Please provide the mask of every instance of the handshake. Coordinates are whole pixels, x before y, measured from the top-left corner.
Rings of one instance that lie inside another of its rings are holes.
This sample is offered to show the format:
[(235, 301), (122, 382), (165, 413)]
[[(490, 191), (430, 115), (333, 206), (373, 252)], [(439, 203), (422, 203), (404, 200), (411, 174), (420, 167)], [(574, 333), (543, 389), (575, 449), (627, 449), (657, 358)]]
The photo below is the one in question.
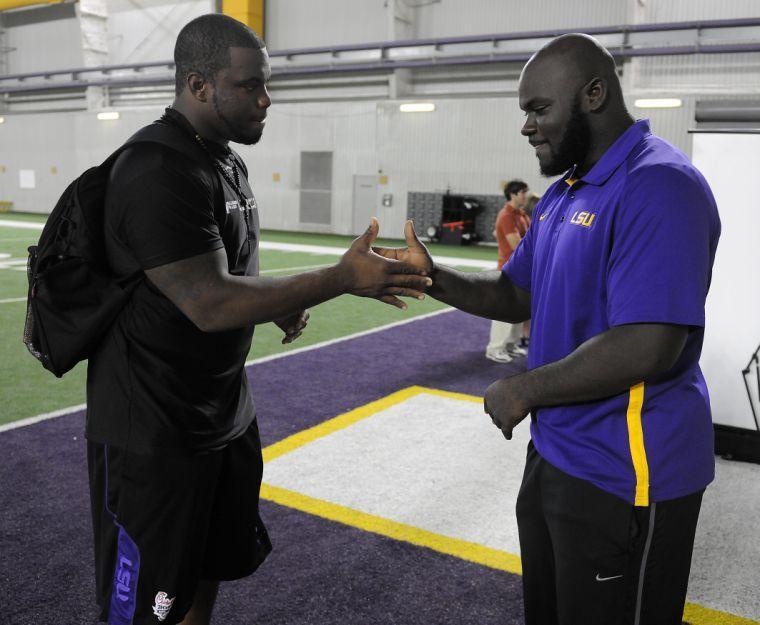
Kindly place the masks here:
[(434, 268), (434, 263), (427, 249), (418, 238), (411, 221), (406, 221), (405, 230), (406, 248), (386, 248), (373, 246), (379, 231), (379, 222), (373, 217), (366, 232), (356, 239), (338, 263), (337, 269), (343, 292), (359, 296), (374, 298), (403, 310), (408, 306), (398, 297), (411, 297), (417, 299), (424, 299), (424, 293), (433, 283), (431, 278)]
[[(346, 293), (376, 299), (406, 311), (407, 306), (399, 297), (410, 297), (424, 300), (425, 292), (433, 283), (431, 278), (434, 268), (434, 263), (427, 249), (418, 238), (411, 221), (405, 223), (406, 248), (385, 248), (373, 246), (379, 231), (378, 220), (373, 217), (367, 230), (355, 240), (336, 265), (329, 268), (327, 293), (322, 292), (321, 301)], [(302, 310), (294, 315), (274, 321), (286, 334), (281, 343), (288, 344), (299, 338), (306, 327), (310, 316), (308, 310)]]

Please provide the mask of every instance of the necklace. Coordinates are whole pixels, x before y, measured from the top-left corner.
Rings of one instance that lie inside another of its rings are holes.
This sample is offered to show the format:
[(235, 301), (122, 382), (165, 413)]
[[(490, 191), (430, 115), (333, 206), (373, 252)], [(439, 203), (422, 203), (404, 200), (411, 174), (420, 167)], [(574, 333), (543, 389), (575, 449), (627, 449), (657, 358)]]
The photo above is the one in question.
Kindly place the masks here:
[(182, 114), (171, 108), (167, 108), (163, 118), (174, 123), (190, 135), (198, 144), (210, 159), (214, 167), (217, 171), (228, 183), (238, 196), (240, 204), (240, 209), (243, 214), (246, 231), (246, 236), (249, 256), (251, 252), (251, 231), (249, 201), (252, 200), (254, 208), (256, 206), (255, 198), (247, 198), (240, 185), (240, 177), (234, 156), (231, 156), (232, 170), (233, 174), (231, 177), (225, 167), (220, 163), (218, 158), (211, 152), (206, 142), (195, 130)]
[[(193, 137), (210, 158), (214, 166), (219, 173), (230, 185), (234, 189), (238, 196), (240, 204), (240, 209), (243, 214), (246, 231), (246, 236), (248, 247), (248, 253), (251, 254), (251, 232), (250, 219), (249, 200), (241, 189), (239, 172), (233, 155), (231, 158), (231, 168), (234, 176), (230, 176), (226, 169), (212, 153), (203, 138), (196, 132)], [(255, 199), (253, 201), (255, 206)]]

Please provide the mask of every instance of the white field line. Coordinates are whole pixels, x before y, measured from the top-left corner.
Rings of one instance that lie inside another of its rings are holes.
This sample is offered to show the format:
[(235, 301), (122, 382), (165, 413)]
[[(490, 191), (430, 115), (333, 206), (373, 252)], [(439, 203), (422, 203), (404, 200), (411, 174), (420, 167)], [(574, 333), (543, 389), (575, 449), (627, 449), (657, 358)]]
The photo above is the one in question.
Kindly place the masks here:
[[(330, 266), (332, 264), (328, 263), (329, 264), (323, 264), (283, 268), (264, 270), (260, 271), (260, 274), (268, 274), (292, 271), (302, 271)], [(27, 301), (27, 297), (19, 297), (0, 300), (0, 304), (22, 302)], [(4, 268), (0, 262), (0, 269)], [(23, 263), (27, 263), (25, 259)]]
[[(385, 330), (401, 326), (416, 321), (429, 318), (456, 310), (452, 308), (444, 308), (444, 309), (402, 320), (367, 330), (362, 331), (338, 338), (325, 341), (286, 352), (253, 359), (245, 363), (246, 367), (299, 354), (356, 338), (373, 334)], [(0, 433), (80, 411), (86, 408), (86, 403), (61, 409), (5, 424), (0, 426)]]
[[(340, 256), (346, 251), (345, 248), (289, 243), (273, 242), (263, 241), (259, 243), (260, 249), (267, 249), (280, 251), (310, 253), (314, 254), (335, 255)], [(434, 262), (462, 267), (472, 267), (484, 269), (495, 269), (496, 261), (490, 261), (452, 257), (448, 256), (434, 256)], [(34, 229), (41, 230), (44, 225), (39, 223), (5, 220), (0, 220), (0, 226)]]
[[(263, 241), (258, 245), (262, 249), (267, 249), (280, 251), (297, 252), (330, 255), (342, 255), (346, 252), (345, 248), (340, 248), (329, 246), (322, 246)], [(434, 261), (442, 264), (463, 267), (472, 267), (484, 269), (496, 269), (496, 261), (461, 258), (448, 256), (434, 256)]]
[(246, 366), (258, 364), (297, 354), (332, 345), (348, 340), (370, 335), (378, 332), (405, 325), (409, 323), (433, 317), (445, 313), (451, 312), (456, 309), (448, 307), (443, 309), (422, 315), (415, 316), (411, 318), (402, 320), (337, 338), (328, 340), (312, 345), (299, 348), (283, 353), (260, 357), (246, 362)]
[(80, 404), (82, 405), (73, 406), (31, 417), (3, 425), (0, 425), (0, 432), (16, 429), (54, 418), (80, 411), (86, 408), (86, 404)]
[(45, 225), (42, 223), (28, 222), (20, 221), (16, 221), (0, 219), (0, 227), (6, 227), (27, 229), (42, 230)]
[(291, 271), (303, 271), (320, 268), (327, 267), (332, 265), (332, 263), (322, 264), (310, 265), (294, 267), (287, 267), (275, 269), (264, 270), (260, 271), (260, 274), (267, 274), (284, 272)]

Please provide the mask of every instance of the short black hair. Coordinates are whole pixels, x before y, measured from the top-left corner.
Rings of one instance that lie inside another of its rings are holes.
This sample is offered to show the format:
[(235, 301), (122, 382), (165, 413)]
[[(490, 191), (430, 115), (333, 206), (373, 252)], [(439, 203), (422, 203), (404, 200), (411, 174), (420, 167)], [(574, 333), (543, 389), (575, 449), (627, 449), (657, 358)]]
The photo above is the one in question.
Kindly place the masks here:
[(212, 82), (217, 73), (230, 65), (229, 47), (264, 48), (266, 43), (255, 32), (246, 25), (231, 17), (221, 14), (205, 14), (194, 19), (184, 26), (178, 35), (174, 50), (175, 72), (175, 91), (178, 96), (184, 89), (188, 73), (197, 72)]
[(517, 179), (509, 181), (504, 188), (504, 194), (506, 199), (509, 200), (511, 195), (520, 193), (522, 191), (528, 189), (528, 185), (524, 181)]

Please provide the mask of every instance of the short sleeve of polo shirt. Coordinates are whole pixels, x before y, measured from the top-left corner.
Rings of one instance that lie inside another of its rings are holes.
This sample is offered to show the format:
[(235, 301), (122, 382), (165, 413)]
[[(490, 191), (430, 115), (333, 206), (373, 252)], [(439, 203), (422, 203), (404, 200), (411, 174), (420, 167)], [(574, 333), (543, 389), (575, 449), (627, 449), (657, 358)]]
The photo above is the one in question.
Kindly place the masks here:
[(124, 154), (116, 164), (110, 180), (106, 202), (115, 231), (118, 237), (143, 269), (149, 269), (216, 250), (225, 247), (214, 214), (214, 190), (198, 173), (197, 166), (176, 153), (161, 146), (138, 146)]
[(502, 270), (516, 286), (526, 291), (531, 292), (534, 241), (535, 233), (539, 229), (535, 226), (528, 228), (526, 234), (521, 240)]
[(658, 165), (649, 167), (631, 176), (615, 221), (612, 248), (607, 267), (607, 312), (610, 326), (638, 323), (668, 323), (680, 325), (705, 326), (704, 308), (711, 272), (711, 213), (712, 199), (697, 178), (675, 167)]

